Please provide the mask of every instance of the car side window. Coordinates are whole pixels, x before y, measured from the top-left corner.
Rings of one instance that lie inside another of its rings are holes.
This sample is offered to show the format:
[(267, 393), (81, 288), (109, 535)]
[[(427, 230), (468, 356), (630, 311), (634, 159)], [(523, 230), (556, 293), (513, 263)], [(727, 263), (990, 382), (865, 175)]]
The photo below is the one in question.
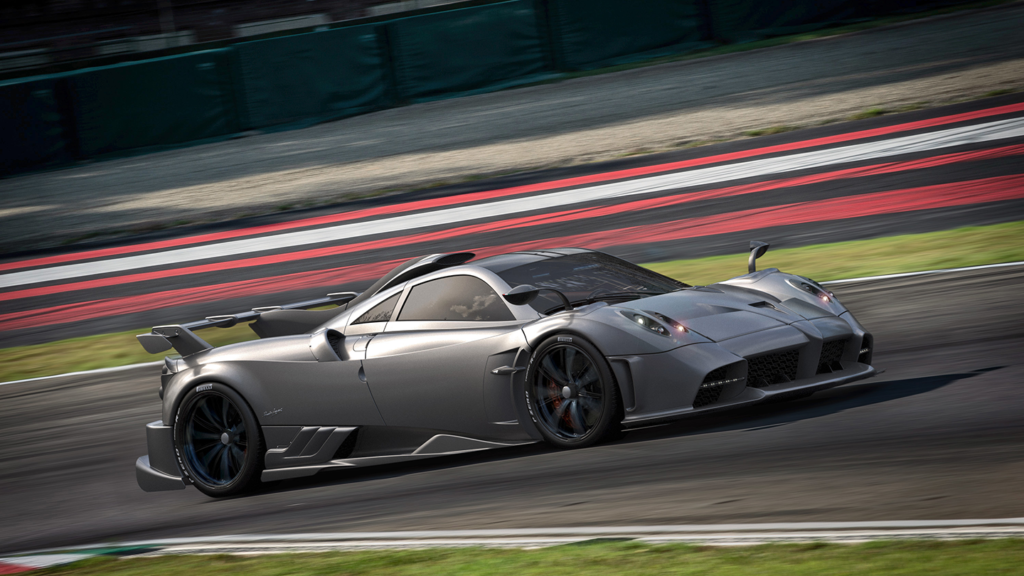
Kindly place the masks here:
[(485, 282), (473, 276), (453, 276), (422, 283), (412, 288), (398, 317), (398, 321), (509, 321), (516, 319), (494, 290)]
[(401, 292), (400, 292), (380, 303), (369, 310), (356, 319), (352, 324), (360, 324), (376, 322), (386, 322), (390, 320), (392, 316)]

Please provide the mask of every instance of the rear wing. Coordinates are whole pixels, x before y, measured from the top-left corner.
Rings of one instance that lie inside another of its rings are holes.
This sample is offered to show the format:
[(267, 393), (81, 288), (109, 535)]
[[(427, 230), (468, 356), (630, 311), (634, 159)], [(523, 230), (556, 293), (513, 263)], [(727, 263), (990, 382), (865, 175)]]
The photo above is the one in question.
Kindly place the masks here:
[(329, 293), (326, 297), (279, 306), (259, 307), (248, 311), (230, 315), (211, 316), (201, 320), (178, 325), (155, 326), (150, 333), (137, 335), (136, 338), (147, 352), (154, 354), (174, 348), (181, 356), (187, 356), (213, 347), (192, 331), (213, 327), (226, 328), (231, 327), (240, 322), (256, 321), (263, 313), (280, 310), (303, 310), (333, 304), (342, 305), (359, 296), (354, 292)]

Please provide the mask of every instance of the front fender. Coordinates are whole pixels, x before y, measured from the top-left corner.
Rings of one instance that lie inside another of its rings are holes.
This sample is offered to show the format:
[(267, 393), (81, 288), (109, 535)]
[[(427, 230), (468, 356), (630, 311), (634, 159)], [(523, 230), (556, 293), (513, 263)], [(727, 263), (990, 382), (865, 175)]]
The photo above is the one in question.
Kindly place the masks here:
[[(797, 275), (782, 272), (775, 267), (733, 278), (712, 286), (728, 291), (731, 287), (746, 291), (757, 291), (774, 297), (784, 306), (808, 319), (826, 316), (838, 316), (847, 311), (840, 301), (823, 287), (811, 279)], [(827, 300), (821, 297), (822, 293), (827, 296)]]
[(620, 356), (658, 353), (693, 344), (709, 342), (708, 340), (692, 332), (677, 333), (667, 336), (652, 333), (637, 325), (621, 313), (633, 311), (613, 306), (601, 306), (595, 310), (584, 311), (580, 314), (573, 312), (556, 314), (539, 320), (524, 327), (523, 331), (530, 346), (534, 348), (547, 337), (557, 333), (575, 334), (590, 341), (606, 356)]

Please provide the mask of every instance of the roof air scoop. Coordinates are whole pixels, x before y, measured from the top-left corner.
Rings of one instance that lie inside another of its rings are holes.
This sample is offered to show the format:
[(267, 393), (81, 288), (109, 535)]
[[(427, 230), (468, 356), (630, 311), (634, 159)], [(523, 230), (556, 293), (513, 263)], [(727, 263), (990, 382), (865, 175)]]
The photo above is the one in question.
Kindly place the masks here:
[(768, 243), (757, 241), (750, 241), (750, 253), (748, 261), (748, 273), (752, 273), (756, 271), (756, 260), (765, 254), (768, 250), (770, 246)]

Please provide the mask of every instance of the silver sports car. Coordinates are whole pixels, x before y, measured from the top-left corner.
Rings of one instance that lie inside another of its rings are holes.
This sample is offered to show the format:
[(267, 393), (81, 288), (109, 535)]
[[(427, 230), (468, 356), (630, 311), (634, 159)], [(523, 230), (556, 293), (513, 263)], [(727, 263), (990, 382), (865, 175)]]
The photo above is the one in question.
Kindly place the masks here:
[[(151, 354), (173, 348), (181, 355), (167, 357), (161, 380), (162, 420), (146, 425), (149, 455), (137, 459), (138, 484), (146, 491), (181, 489), (190, 484), (211, 497), (235, 494), (259, 480), (268, 481), (312, 475), (320, 471), (395, 462), (543, 441), (560, 448), (580, 448), (618, 437), (625, 429), (780, 398), (799, 396), (871, 376), (872, 338), (830, 292), (810, 279), (770, 269), (755, 271), (755, 259), (767, 251), (767, 244), (752, 241), (747, 274), (709, 286), (691, 286), (603, 253), (579, 248), (517, 252), (475, 260), (470, 253), (436, 254), (414, 259), (393, 270), (362, 293), (336, 293), (321, 299), (153, 329), (137, 338)], [(261, 339), (213, 349), (193, 330), (248, 322)]]

